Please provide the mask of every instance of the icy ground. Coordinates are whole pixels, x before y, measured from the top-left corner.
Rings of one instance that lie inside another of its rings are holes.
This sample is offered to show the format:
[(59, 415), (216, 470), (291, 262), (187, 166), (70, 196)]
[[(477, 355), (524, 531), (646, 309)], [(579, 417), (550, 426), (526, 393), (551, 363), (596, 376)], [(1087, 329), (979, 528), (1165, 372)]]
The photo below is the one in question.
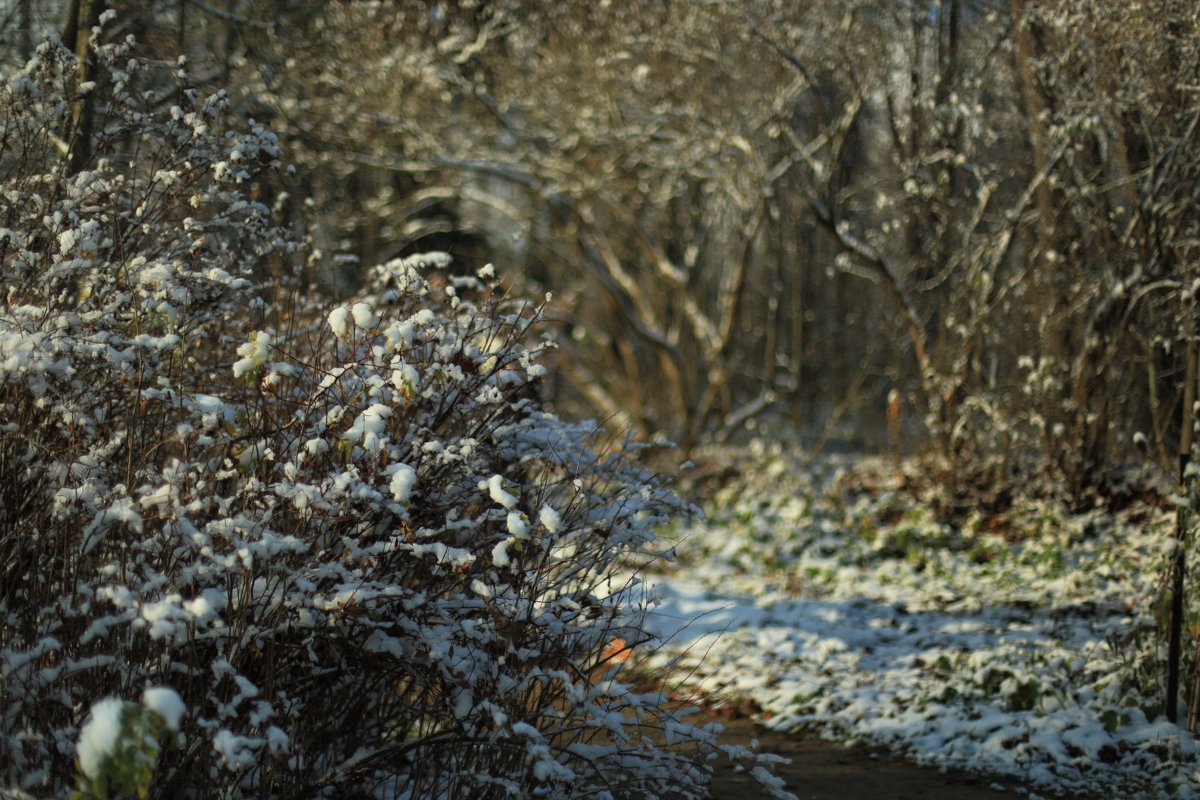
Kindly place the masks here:
[(1068, 515), (1050, 502), (1020, 503), (1000, 514), (973, 513), (959, 527), (941, 523), (920, 499), (911, 474), (905, 479), (880, 464), (816, 478), (779, 457), (763, 458), (709, 503), (708, 518), (679, 530), (678, 562), (649, 576), (661, 601), (653, 613), (654, 628), (667, 645), (649, 660), (653, 667), (670, 661), (678, 682), (716, 696), (737, 696), (757, 703), (770, 727), (887, 746), (916, 762), (1018, 777), (1045, 797), (1060, 792), (1099, 797), (1200, 797), (1200, 764), (1194, 737), (1161, 717), (1160, 648), (1154, 634), (1154, 607), (1174, 512), (1142, 503), (1121, 511)]

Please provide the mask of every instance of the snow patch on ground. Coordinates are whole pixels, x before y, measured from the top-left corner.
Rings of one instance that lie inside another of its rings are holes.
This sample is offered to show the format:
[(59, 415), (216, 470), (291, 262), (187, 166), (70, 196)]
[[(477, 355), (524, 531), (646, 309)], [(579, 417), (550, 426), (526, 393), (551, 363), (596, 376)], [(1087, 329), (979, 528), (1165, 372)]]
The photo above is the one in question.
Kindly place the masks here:
[(1200, 764), (1194, 737), (1159, 716), (1157, 686), (1139, 686), (1140, 659), (1157, 658), (1153, 645), (1131, 647), (1130, 638), (1152, 639), (1151, 600), (1161, 560), (1161, 542), (1173, 519), (1169, 512), (1138, 511), (1136, 515), (1071, 517), (1047, 507), (1011, 515), (1027, 531), (1021, 542), (1003, 541), (982, 525), (952, 530), (879, 485), (857, 496), (787, 473), (769, 464), (760, 473), (761, 486), (741, 484), (716, 497), (707, 520), (681, 530), (677, 565), (652, 578), (659, 600), (651, 622), (665, 646), (649, 660), (652, 667), (668, 666), (707, 693), (751, 698), (763, 709), (767, 724), (781, 731), (801, 730), (889, 747), (916, 762), (1015, 777), (1047, 793), (1070, 792), (1088, 796), (1200, 797)]

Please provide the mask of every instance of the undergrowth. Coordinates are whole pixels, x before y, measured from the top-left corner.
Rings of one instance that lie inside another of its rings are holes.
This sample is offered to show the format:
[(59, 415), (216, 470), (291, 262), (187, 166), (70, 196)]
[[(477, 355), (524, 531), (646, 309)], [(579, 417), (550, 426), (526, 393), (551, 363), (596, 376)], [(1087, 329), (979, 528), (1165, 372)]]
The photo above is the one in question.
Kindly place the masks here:
[[(255, 175), (281, 166), (278, 142), (265, 127), (226, 128), (224, 95), (202, 96), (183, 67), (139, 63), (127, 42), (95, 46), (97, 81), (80, 84), (75, 55), (48, 41), (24, 69), (0, 85), (0, 286), (0, 622), (0, 787), (17, 796), (63, 796), (80, 770), (92, 795), (133, 786), (155, 797), (703, 797), (709, 755), (721, 751), (755, 769), (770, 759), (718, 743), (716, 728), (688, 726), (657, 694), (627, 683), (613, 642), (644, 643), (646, 598), (638, 578), (619, 577), (630, 554), (657, 554), (654, 529), (689, 509), (664, 482), (638, 464), (635, 446), (590, 424), (564, 422), (539, 405), (542, 306), (507, 296), (490, 266), (456, 277), (438, 252), (377, 265), (363, 294), (333, 307), (300, 281), (305, 261), (325, 257), (291, 235), (256, 194)], [(147, 686), (174, 691), (182, 707), (174, 746), (139, 756), (149, 740), (134, 743), (132, 772), (105, 772), (81, 740), (103, 709), (132, 709)], [(78, 108), (94, 102), (96, 139), (82, 142)], [(755, 771), (777, 797), (789, 796), (760, 768)]]

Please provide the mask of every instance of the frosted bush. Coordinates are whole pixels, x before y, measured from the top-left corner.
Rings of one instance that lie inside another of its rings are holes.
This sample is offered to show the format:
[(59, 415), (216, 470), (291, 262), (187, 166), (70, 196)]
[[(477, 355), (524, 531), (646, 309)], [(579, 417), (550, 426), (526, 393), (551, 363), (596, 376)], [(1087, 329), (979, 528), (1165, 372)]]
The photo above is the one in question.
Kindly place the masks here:
[[(131, 57), (126, 45), (99, 47), (97, 156), (73, 173), (60, 145), (75, 102), (73, 54), (50, 43), (0, 90), (0, 187), (9, 207), (0, 239), (0, 426), (0, 786), (38, 796), (61, 796), (78, 758), (89, 779), (113, 755), (98, 734), (137, 713), (177, 735), (179, 746), (138, 764), (138, 789), (151, 766), (155, 796), (612, 797), (702, 796), (716, 733), (677, 722), (658, 693), (640, 693), (623, 679), (611, 643), (643, 644), (646, 601), (636, 578), (618, 579), (630, 554), (653, 555), (653, 528), (685, 507), (659, 480), (636, 465), (630, 445), (544, 412), (538, 404), (540, 308), (502, 298), (492, 283), (446, 275), (444, 253), (410, 257), (374, 268), (367, 294), (331, 312), (286, 283), (296, 245), (271, 223), (271, 211), (246, 194), (258, 171), (276, 165), (277, 145), (268, 131), (224, 132), (221, 95), (203, 99), (172, 69), (180, 104), (160, 112), (149, 106), (165, 80)], [(255, 274), (283, 275), (285, 305), (255, 292)], [(156, 684), (176, 687), (178, 697), (149, 689), (142, 706), (111, 700)], [(669, 728), (675, 747), (660, 747), (645, 733)]]

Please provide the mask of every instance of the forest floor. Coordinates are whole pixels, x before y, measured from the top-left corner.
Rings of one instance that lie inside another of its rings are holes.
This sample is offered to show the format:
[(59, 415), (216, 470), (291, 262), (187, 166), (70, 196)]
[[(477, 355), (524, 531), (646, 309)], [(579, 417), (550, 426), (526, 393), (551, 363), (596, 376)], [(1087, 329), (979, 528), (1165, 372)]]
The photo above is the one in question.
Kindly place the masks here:
[[(677, 676), (668, 688), (676, 695), (756, 710), (755, 721), (733, 720), (731, 735), (744, 736), (758, 723), (760, 747), (798, 759), (781, 774), (798, 797), (1200, 797), (1200, 760), (1195, 737), (1162, 717), (1161, 652), (1155, 622), (1174, 511), (1151, 492), (1120, 508), (1099, 505), (1085, 513), (1069, 513), (1052, 499), (1015, 501), (995, 509), (940, 515), (947, 503), (912, 468), (897, 472), (878, 462), (831, 463), (805, 470), (778, 454), (759, 453), (751, 465), (710, 495), (704, 518), (675, 530), (677, 557), (672, 564), (649, 564), (644, 572), (655, 599), (651, 620), (663, 646), (646, 657), (645, 667)], [(751, 800), (738, 775), (722, 773), (714, 797)]]

